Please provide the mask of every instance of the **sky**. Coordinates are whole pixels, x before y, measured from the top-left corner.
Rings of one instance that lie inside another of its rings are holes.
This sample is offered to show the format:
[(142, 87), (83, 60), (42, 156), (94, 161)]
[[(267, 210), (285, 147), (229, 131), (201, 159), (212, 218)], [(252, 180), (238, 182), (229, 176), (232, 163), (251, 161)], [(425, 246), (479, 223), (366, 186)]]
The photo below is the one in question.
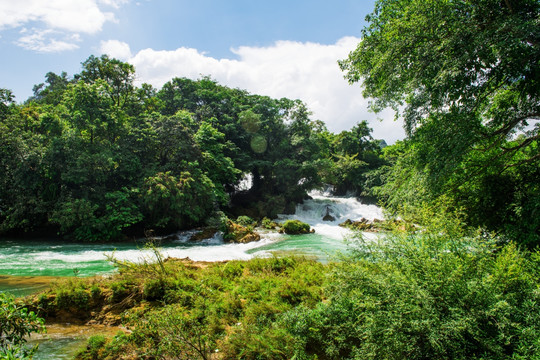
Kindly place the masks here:
[(0, 87), (12, 90), (18, 102), (22, 102), (33, 94), (32, 89), (34, 85), (44, 82), (46, 73), (51, 71), (58, 74), (64, 71), (73, 76), (81, 71), (81, 63), (91, 55), (99, 56), (105, 54), (135, 65), (138, 83), (148, 83), (159, 89), (166, 82), (175, 77), (199, 78), (209, 76), (223, 85), (277, 98), (285, 97), (304, 101), (312, 113), (311, 119), (324, 121), (331, 132), (348, 130), (363, 119), (368, 121), (375, 137), (391, 144), (405, 136), (401, 123), (394, 121), (394, 114), (390, 109), (374, 115), (368, 108), (369, 99), (363, 99), (361, 84), (348, 84), (336, 61), (346, 58), (359, 42), (365, 16), (373, 10), (374, 0), (115, 0), (0, 0)]

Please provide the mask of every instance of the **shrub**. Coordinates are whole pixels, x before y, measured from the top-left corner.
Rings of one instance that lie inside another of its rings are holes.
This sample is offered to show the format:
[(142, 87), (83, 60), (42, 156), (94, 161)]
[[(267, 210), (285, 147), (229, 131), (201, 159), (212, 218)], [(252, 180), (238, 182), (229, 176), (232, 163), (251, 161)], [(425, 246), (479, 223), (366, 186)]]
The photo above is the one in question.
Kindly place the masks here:
[(540, 300), (538, 266), (539, 256), (530, 256), (511, 244), (501, 249), (495, 243), (479, 238), (450, 236), (442, 232), (432, 233), (425, 231), (412, 236), (406, 234), (389, 236), (374, 242), (358, 238), (351, 254), (335, 267), (328, 293), (332, 295), (329, 302), (318, 304), (313, 310), (301, 306), (284, 316), (282, 323), (297, 339), (296, 358), (301, 359), (315, 358), (334, 359), (484, 359), (539, 358), (538, 336), (540, 332), (540, 316), (534, 308)]
[(25, 346), (26, 341), (26, 337), (32, 333), (45, 331), (43, 319), (39, 318), (35, 313), (15, 303), (14, 298), (6, 293), (0, 293), (0, 359), (31, 359), (34, 353), (37, 349), (37, 346), (31, 349)]
[(243, 216), (239, 216), (236, 220), (236, 223), (246, 227), (250, 227), (253, 228), (257, 223), (254, 219), (248, 216), (242, 215)]
[(266, 229), (271, 230), (272, 230), (279, 226), (278, 225), (277, 223), (267, 217), (264, 217), (261, 222), (261, 226)]
[(105, 340), (95, 339), (78, 355), (78, 359), (163, 358), (216, 359), (287, 359), (292, 357), (292, 335), (283, 327), (276, 327), (276, 320), (280, 315), (301, 303), (312, 306), (322, 299), (321, 285), (325, 279), (326, 266), (311, 260), (300, 258), (285, 258), (275, 257), (213, 264), (195, 264), (190, 262), (171, 260), (164, 262), (167, 271), (161, 279), (157, 277), (149, 279), (143, 264), (137, 264), (103, 282), (104, 287), (103, 294), (118, 293), (117, 301), (123, 302), (124, 291), (141, 291), (141, 299), (158, 301), (137, 306), (133, 301), (125, 304), (122, 320), (131, 330), (130, 334), (117, 336)]
[(309, 233), (310, 231), (310, 225), (306, 223), (304, 223), (298, 220), (288, 220), (283, 223), (282, 227), (283, 231), (287, 234), (302, 234)]

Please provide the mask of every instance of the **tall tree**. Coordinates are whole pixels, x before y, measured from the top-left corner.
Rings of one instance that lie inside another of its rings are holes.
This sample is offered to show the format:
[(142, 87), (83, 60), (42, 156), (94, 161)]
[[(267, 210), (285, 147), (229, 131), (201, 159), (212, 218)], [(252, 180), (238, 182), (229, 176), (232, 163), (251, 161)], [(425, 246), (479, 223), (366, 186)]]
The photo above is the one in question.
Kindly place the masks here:
[(54, 105), (58, 105), (61, 101), (64, 93), (67, 89), (68, 85), (72, 80), (69, 80), (66, 72), (62, 72), (59, 76), (53, 72), (48, 72), (45, 77), (46, 79), (45, 83), (42, 83), (34, 86), (33, 89), (34, 95), (28, 99), (31, 101)]
[[(482, 218), (482, 207), (498, 192), (504, 192), (496, 198), (502, 205), (502, 210), (493, 213), (494, 218), (480, 221), (480, 225), (513, 222), (522, 229), (529, 220), (535, 224), (526, 231), (532, 232), (537, 242), (540, 237), (540, 223), (528, 214), (540, 212), (540, 195), (537, 187), (530, 184), (531, 175), (536, 174), (540, 164), (540, 123), (540, 34), (538, 23), (540, 4), (537, 0), (482, 0), (476, 1), (378, 0), (373, 13), (366, 18), (369, 24), (363, 31), (363, 38), (356, 49), (340, 65), (350, 83), (361, 82), (364, 87), (364, 95), (373, 98), (371, 105), (375, 111), (390, 106), (404, 119), (406, 129), (412, 141), (408, 154), (432, 197), (445, 194), (453, 198), (457, 204), (467, 207), (473, 218)], [(479, 202), (470, 201), (474, 196)], [(504, 182), (505, 186), (493, 186)]]
[[(361, 81), (365, 88), (363, 95), (374, 98), (372, 105), (375, 111), (391, 105), (397, 112), (402, 106), (407, 132), (411, 135), (425, 123), (439, 122), (430, 134), (443, 142), (455, 144), (460, 151), (485, 139), (487, 146), (497, 146), (520, 130), (525, 134), (519, 144), (505, 151), (515, 152), (539, 138), (540, 102), (540, 34), (538, 26), (539, 2), (535, 0), (432, 1), (428, 0), (378, 0), (373, 13), (366, 18), (370, 25), (363, 30), (363, 39), (355, 50), (340, 65), (350, 83)], [(445, 134), (439, 133), (444, 128)]]

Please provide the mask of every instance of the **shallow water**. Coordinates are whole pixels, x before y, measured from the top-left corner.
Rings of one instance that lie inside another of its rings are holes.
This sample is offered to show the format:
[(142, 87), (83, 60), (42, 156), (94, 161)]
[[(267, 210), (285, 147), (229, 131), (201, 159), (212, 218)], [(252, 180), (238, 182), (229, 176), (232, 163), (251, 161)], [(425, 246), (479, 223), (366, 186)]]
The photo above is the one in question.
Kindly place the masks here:
[(72, 359), (77, 352), (86, 345), (87, 338), (95, 334), (105, 335), (113, 335), (120, 331), (119, 327), (91, 326), (86, 326), (64, 324), (47, 325), (47, 332), (43, 334), (33, 334), (27, 343), (29, 347), (39, 345), (38, 350), (34, 355), (33, 360), (41, 360)]

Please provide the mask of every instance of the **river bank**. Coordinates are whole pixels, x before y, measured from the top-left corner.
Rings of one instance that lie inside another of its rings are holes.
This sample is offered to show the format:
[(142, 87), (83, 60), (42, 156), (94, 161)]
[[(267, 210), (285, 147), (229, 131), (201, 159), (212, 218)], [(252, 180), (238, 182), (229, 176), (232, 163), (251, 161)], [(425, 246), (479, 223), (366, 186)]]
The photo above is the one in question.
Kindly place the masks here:
[[(195, 267), (206, 262), (217, 262), (253, 259), (275, 255), (281, 256), (300, 255), (326, 263), (337, 252), (347, 251), (344, 239), (352, 234), (351, 230), (340, 227), (338, 224), (348, 219), (377, 218), (382, 216), (381, 210), (373, 205), (363, 204), (356, 199), (333, 197), (318, 193), (312, 193), (312, 198), (297, 206), (295, 215), (281, 215), (276, 221), (283, 222), (289, 219), (297, 219), (307, 223), (314, 229), (315, 233), (299, 235), (288, 235), (262, 229), (256, 229), (261, 235), (261, 240), (245, 244), (226, 243), (219, 234), (205, 240), (194, 242), (189, 240), (196, 231), (190, 231), (174, 234), (163, 239), (159, 245), (159, 249), (165, 258), (190, 258)], [(110, 244), (94, 243), (63, 243), (54, 239), (26, 240), (20, 242), (14, 239), (8, 239), (0, 242), (0, 274), (10, 274), (0, 278), (0, 291), (8, 291), (15, 292), (19, 295), (25, 295), (35, 290), (42, 290), (52, 283), (56, 286), (70, 281), (74, 284), (85, 281), (102, 282), (117, 271), (107, 257), (112, 256), (121, 261), (127, 261), (140, 264), (152, 259), (152, 250), (143, 249), (143, 243), (136, 244), (123, 242)], [(56, 326), (63, 326), (66, 322), (79, 324), (91, 328), (97, 324), (119, 325), (118, 315), (105, 309), (98, 321), (96, 313), (93, 321), (87, 325), (91, 318), (77, 319), (78, 315), (87, 313), (88, 309), (72, 309), (55, 318), (49, 315), (49, 322), (54, 321)], [(84, 336), (68, 337), (63, 338), (55, 337), (45, 342), (40, 354), (47, 354), (50, 342), (58, 342), (58, 346), (66, 346), (66, 351), (70, 353), (76, 344), (82, 345)], [(328, 211), (334, 215), (334, 221), (322, 220)], [(124, 286), (118, 285), (113, 294), (118, 294)], [(80, 301), (87, 297), (83, 291), (79, 291)], [(104, 321), (106, 314), (110, 315), (109, 320)], [(43, 296), (41, 306), (46, 302)], [(95, 275), (99, 277), (83, 279)]]

